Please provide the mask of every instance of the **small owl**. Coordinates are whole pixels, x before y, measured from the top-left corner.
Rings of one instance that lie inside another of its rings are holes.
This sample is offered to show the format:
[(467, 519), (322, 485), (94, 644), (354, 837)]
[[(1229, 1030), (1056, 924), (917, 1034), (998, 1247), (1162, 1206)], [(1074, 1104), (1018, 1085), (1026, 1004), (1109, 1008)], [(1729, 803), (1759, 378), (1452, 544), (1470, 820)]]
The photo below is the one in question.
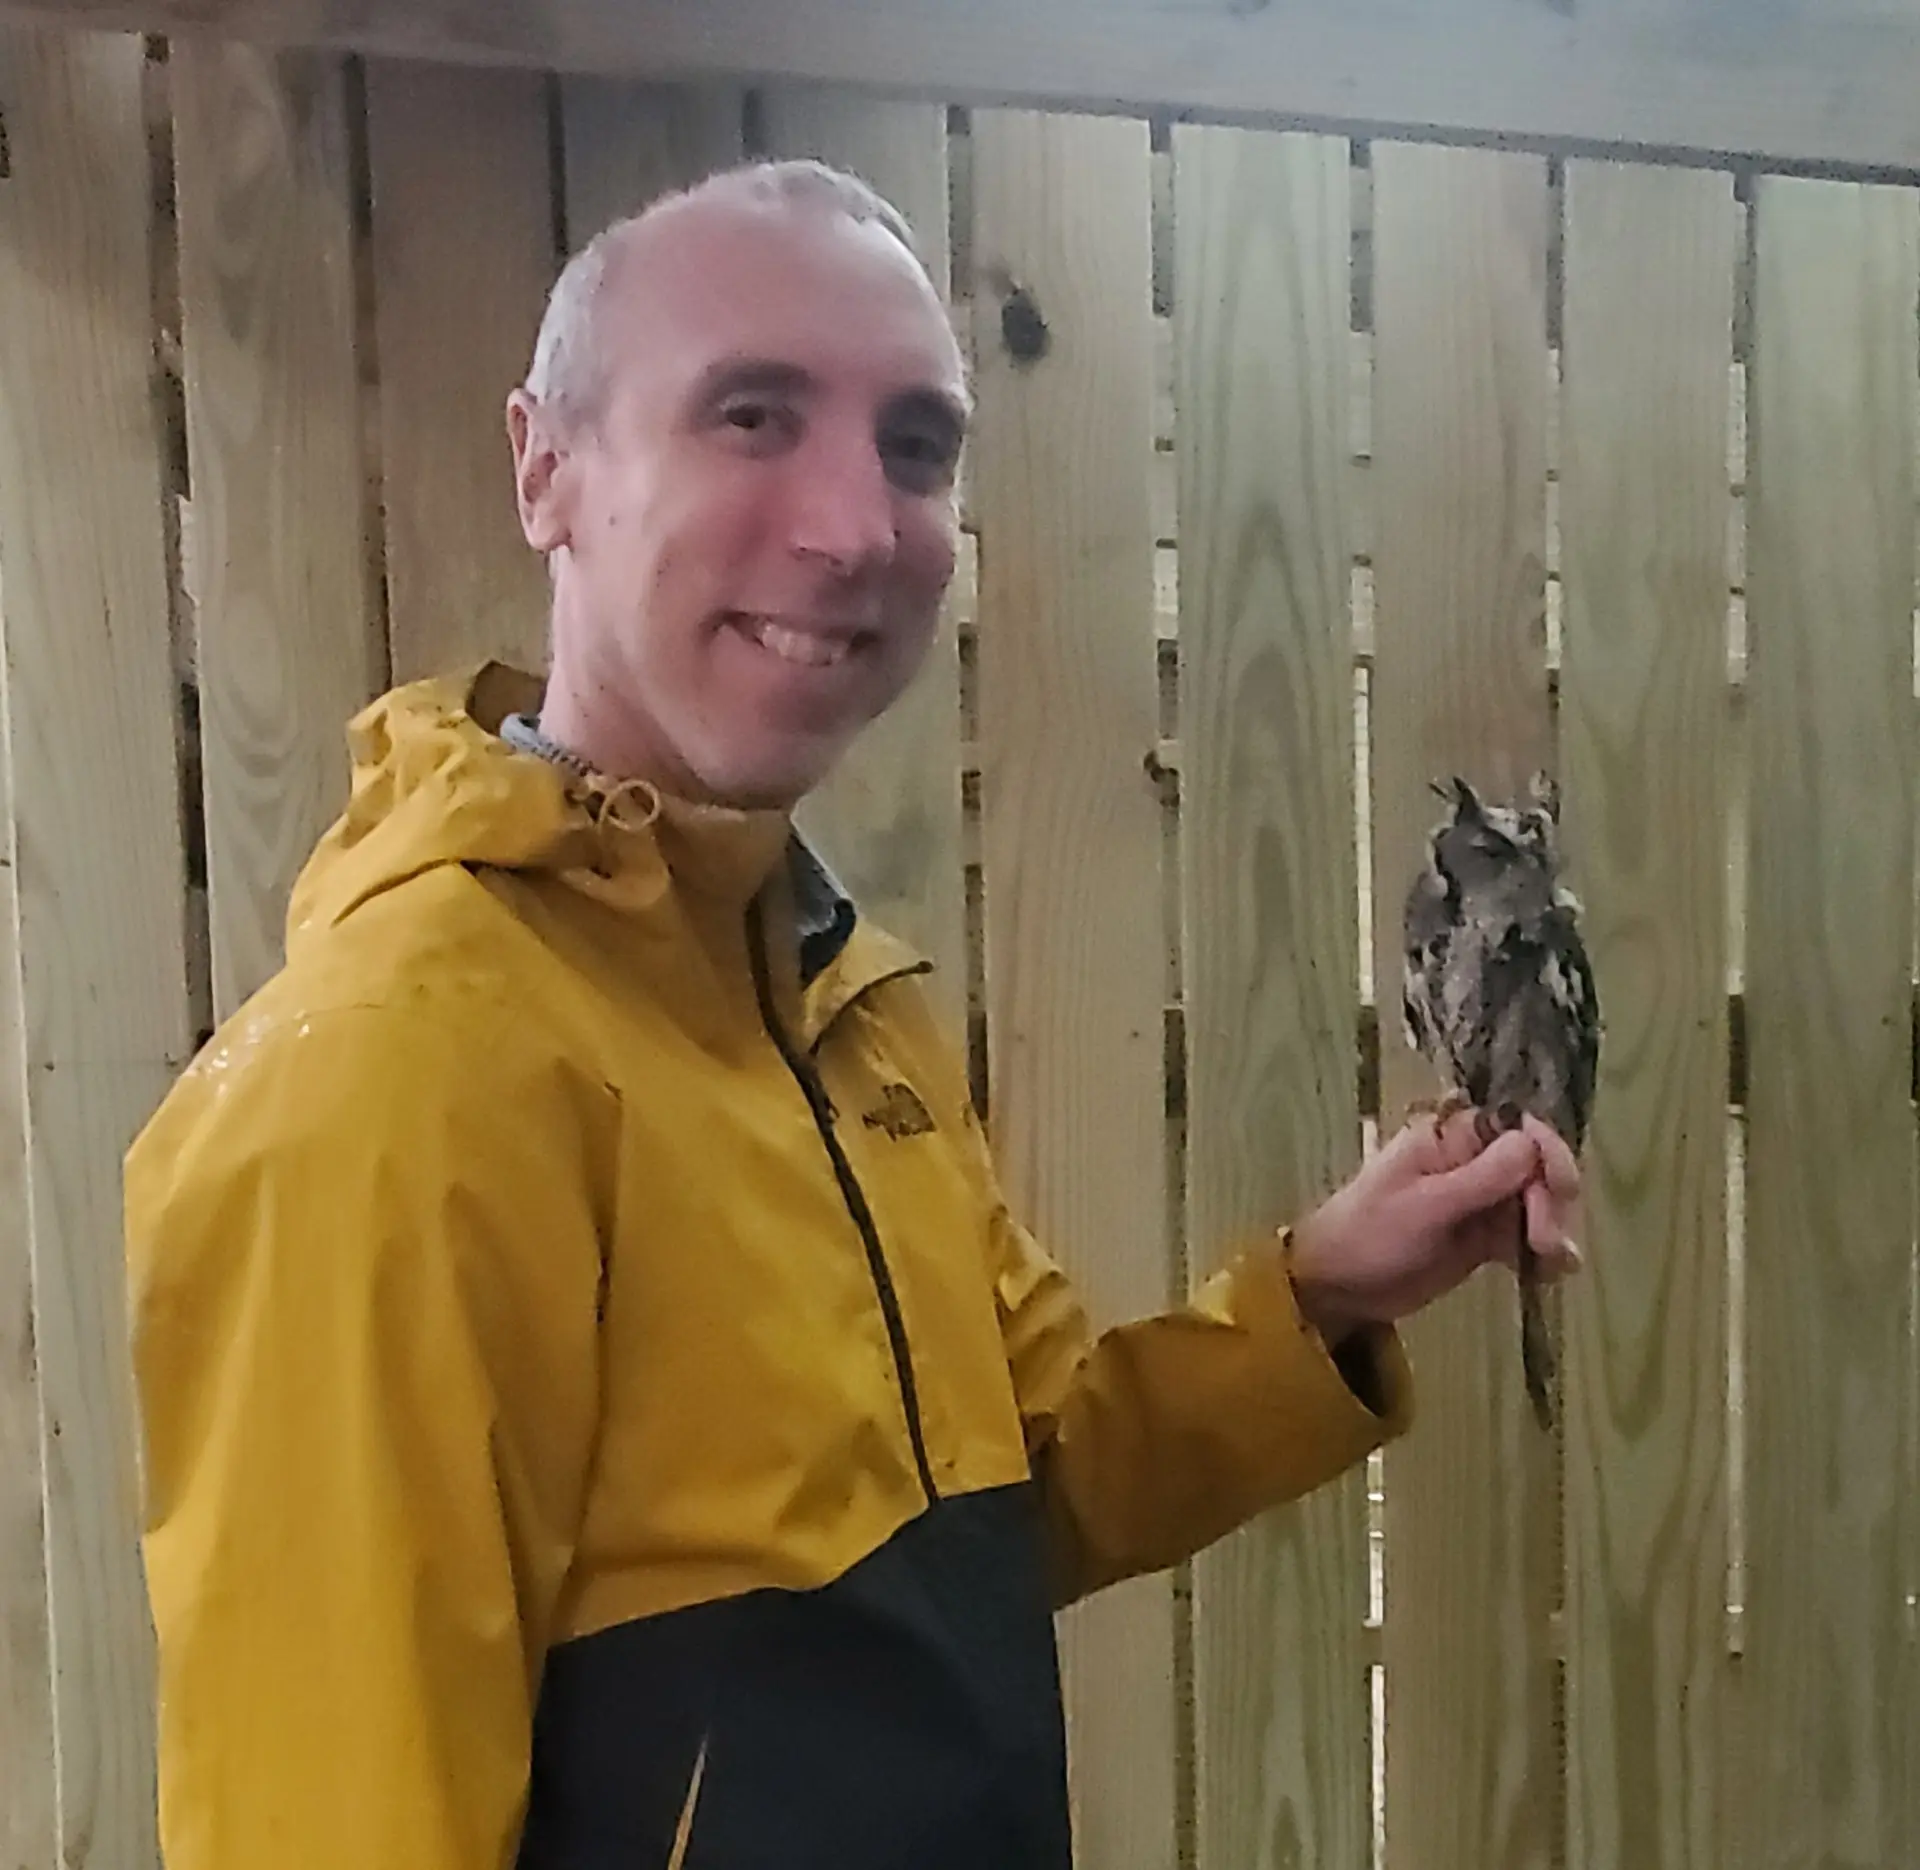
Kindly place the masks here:
[[(1585, 1143), (1597, 1076), (1602, 1029), (1596, 985), (1578, 927), (1580, 904), (1559, 882), (1557, 792), (1541, 775), (1529, 807), (1488, 805), (1460, 778), (1433, 788), (1453, 809), (1429, 837), (1425, 864), (1410, 888), (1404, 910), (1404, 1011), (1408, 1043), (1435, 1065), (1447, 1087), (1446, 1107), (1479, 1110), (1485, 1137), (1518, 1125), (1524, 1112), (1550, 1125), (1577, 1154)], [(1537, 1263), (1524, 1238), (1524, 1217), (1518, 1257), (1524, 1375), (1535, 1415), (1543, 1429), (1553, 1426), (1554, 1359), (1542, 1312)]]

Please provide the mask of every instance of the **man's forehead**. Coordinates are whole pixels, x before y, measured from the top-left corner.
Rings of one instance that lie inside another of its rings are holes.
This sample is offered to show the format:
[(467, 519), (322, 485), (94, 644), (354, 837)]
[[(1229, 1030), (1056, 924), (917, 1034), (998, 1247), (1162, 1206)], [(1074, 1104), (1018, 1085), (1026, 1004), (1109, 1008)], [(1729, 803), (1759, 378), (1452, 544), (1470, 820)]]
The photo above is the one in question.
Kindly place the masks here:
[(624, 229), (609, 267), (600, 311), (623, 363), (672, 347), (680, 366), (698, 371), (727, 355), (807, 362), (792, 347), (807, 340), (831, 339), (835, 347), (957, 390), (964, 388), (959, 349), (944, 307), (919, 263), (887, 229), (828, 206), (763, 202), (718, 192), (682, 199)]

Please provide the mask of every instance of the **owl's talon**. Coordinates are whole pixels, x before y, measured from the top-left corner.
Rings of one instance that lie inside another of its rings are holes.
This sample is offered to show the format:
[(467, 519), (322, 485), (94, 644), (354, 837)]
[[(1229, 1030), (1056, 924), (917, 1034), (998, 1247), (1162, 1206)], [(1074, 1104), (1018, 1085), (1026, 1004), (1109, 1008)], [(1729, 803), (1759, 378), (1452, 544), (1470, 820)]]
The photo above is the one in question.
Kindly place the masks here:
[(1411, 1101), (1407, 1107), (1409, 1119), (1419, 1116), (1431, 1117), (1437, 1130), (1444, 1130), (1454, 1117), (1470, 1107), (1470, 1101), (1463, 1092), (1456, 1088), (1449, 1090), (1439, 1098), (1420, 1098)]

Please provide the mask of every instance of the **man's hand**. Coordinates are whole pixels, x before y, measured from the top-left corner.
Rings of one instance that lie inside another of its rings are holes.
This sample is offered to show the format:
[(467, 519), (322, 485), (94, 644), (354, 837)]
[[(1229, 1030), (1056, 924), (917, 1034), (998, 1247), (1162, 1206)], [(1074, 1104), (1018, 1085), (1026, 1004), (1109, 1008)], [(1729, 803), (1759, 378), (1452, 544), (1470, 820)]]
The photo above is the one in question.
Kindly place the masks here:
[(1331, 1347), (1365, 1324), (1394, 1322), (1434, 1302), (1490, 1261), (1514, 1264), (1517, 1240), (1513, 1200), (1520, 1197), (1542, 1276), (1551, 1281), (1578, 1267), (1581, 1259), (1566, 1230), (1581, 1189), (1578, 1167), (1564, 1140), (1535, 1119), (1483, 1146), (1475, 1133), (1472, 1111), (1462, 1111), (1442, 1125), (1430, 1117), (1408, 1124), (1343, 1187), (1292, 1232), (1292, 1274), (1302, 1313)]

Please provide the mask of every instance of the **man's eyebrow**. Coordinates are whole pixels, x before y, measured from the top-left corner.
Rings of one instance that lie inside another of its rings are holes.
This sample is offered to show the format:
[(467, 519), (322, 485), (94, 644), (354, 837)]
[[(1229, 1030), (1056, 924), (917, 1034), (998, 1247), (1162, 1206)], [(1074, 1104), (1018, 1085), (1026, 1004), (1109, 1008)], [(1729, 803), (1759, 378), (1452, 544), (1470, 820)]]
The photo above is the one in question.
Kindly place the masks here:
[(709, 403), (733, 394), (758, 393), (797, 396), (815, 389), (817, 385), (811, 373), (797, 365), (773, 359), (745, 358), (727, 358), (710, 365), (695, 381), (692, 400)]
[[(714, 362), (696, 378), (689, 401), (703, 408), (737, 394), (761, 394), (799, 398), (819, 391), (819, 380), (801, 365), (775, 359), (734, 356)], [(930, 420), (962, 437), (972, 421), (970, 398), (932, 383), (906, 389), (889, 398), (886, 405), (891, 416)]]

